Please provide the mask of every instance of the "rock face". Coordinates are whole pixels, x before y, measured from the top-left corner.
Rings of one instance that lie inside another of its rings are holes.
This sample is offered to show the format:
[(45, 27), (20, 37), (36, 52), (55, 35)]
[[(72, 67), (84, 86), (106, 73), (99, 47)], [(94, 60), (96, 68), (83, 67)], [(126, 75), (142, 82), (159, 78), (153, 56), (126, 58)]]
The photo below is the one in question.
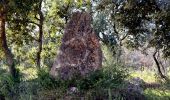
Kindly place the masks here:
[(102, 52), (101, 50), (99, 41), (96, 35), (91, 26), (91, 15), (86, 12), (75, 12), (72, 17), (71, 19), (66, 26), (64, 34), (62, 40), (61, 46), (58, 53), (57, 58), (54, 63), (51, 69), (50, 73), (53, 77), (57, 77), (57, 76), (63, 79), (70, 79), (74, 77), (76, 75), (84, 76), (88, 74), (89, 72), (94, 71), (98, 69), (102, 66)]

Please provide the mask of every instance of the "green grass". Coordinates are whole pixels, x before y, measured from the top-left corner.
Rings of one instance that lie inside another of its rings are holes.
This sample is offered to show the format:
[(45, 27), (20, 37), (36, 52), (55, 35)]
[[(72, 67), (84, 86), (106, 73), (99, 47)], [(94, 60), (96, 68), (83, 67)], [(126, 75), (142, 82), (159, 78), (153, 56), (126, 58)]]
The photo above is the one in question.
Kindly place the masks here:
[(162, 84), (160, 88), (148, 88), (144, 90), (144, 94), (147, 98), (149, 100), (170, 100), (170, 87), (166, 86), (166, 84), (162, 83), (159, 81), (161, 79), (158, 79), (156, 74), (155, 72), (151, 72), (151, 71), (146, 70), (144, 71), (137, 71), (130, 74), (131, 77), (138, 77), (142, 79), (147, 83), (155, 83)]
[(166, 90), (158, 89), (146, 89), (144, 92), (145, 96), (149, 99), (147, 100), (170, 100), (170, 90), (164, 89)]
[[(124, 77), (129, 75), (129, 73), (124, 70), (125, 68), (122, 64), (118, 64), (118, 63), (114, 61), (116, 60), (113, 56), (113, 55), (109, 48), (105, 47), (102, 47), (103, 53), (105, 57), (106, 62), (103, 62), (103, 70), (95, 73), (86, 78), (79, 79), (73, 80), (68, 81), (54, 80), (49, 77), (49, 73), (45, 68), (42, 70), (38, 71), (36, 67), (27, 67), (19, 66), (17, 67), (20, 71), (22, 79), (21, 83), (17, 84), (13, 84), (12, 80), (7, 75), (6, 77), (2, 76), (3, 80), (2, 85), (3, 87), (5, 85), (7, 89), (2, 90), (5, 95), (6, 93), (8, 98), (9, 97), (8, 90), (13, 91), (16, 95), (17, 93), (16, 98), (18, 98), (14, 100), (27, 100), (36, 99), (34, 100), (41, 99), (56, 99), (70, 96), (67, 92), (70, 85), (74, 85), (79, 88), (80, 92), (81, 93), (77, 95), (86, 97), (91, 98), (94, 96), (98, 97), (101, 96), (101, 97), (110, 95), (109, 96), (110, 99), (112, 94), (113, 95), (119, 96), (120, 93), (116, 91), (117, 87), (118, 89), (121, 81), (124, 86), (123, 80), (126, 79), (130, 79), (128, 78)], [(146, 96), (148, 100), (170, 100), (170, 86), (168, 89), (168, 85), (161, 83), (163, 87), (154, 89), (152, 88), (148, 88), (144, 90), (144, 95)], [(156, 72), (150, 71), (149, 70), (139, 71), (132, 70), (129, 78), (138, 77), (142, 79), (147, 83), (159, 83), (158, 76), (157, 78)], [(6, 72), (3, 70), (7, 70), (6, 66), (3, 66), (0, 72)], [(111, 92), (109, 88), (116, 88), (116, 89)], [(119, 99), (117, 100), (121, 100), (123, 99)], [(90, 87), (87, 89), (85, 88)], [(0, 82), (1, 84), (1, 79)], [(16, 88), (13, 87), (15, 86)]]
[(131, 77), (138, 77), (142, 79), (146, 82), (149, 83), (153, 83), (157, 82), (156, 73), (155, 72), (147, 71), (136, 71), (130, 74)]

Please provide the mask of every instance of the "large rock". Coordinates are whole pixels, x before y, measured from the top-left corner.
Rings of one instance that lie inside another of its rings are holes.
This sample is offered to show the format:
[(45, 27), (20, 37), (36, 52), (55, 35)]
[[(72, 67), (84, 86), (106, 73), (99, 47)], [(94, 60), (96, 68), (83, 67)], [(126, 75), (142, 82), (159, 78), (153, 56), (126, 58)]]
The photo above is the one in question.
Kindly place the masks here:
[(75, 12), (72, 17), (68, 24), (66, 26), (64, 34), (62, 39), (62, 43), (58, 53), (57, 58), (54, 63), (51, 69), (50, 74), (54, 77), (59, 77), (63, 79), (70, 79), (72, 78), (76, 75), (81, 76), (85, 76), (90, 72), (94, 71), (98, 69), (102, 66), (102, 52), (101, 50), (99, 41), (96, 35), (91, 26), (91, 17), (89, 13), (85, 12)]

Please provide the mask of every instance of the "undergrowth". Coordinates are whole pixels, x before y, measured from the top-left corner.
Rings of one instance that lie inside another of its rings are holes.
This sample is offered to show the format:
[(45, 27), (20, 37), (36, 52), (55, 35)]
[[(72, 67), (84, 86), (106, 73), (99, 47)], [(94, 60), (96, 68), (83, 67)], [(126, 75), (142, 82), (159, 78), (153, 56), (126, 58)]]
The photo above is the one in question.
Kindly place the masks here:
[[(0, 97), (3, 96), (8, 100), (41, 100), (62, 99), (67, 100), (70, 98), (75, 98), (72, 100), (80, 100), (78, 99), (83, 98), (86, 100), (102, 99), (113, 100), (111, 99), (118, 100), (126, 100), (124, 96), (130, 94), (128, 93), (122, 93), (125, 92), (121, 90), (125, 84), (125, 80), (129, 79), (129, 74), (127, 70), (126, 71), (127, 66), (120, 63), (116, 63), (114, 58), (113, 57), (112, 53), (105, 47), (103, 48), (105, 60), (103, 63), (103, 67), (102, 68), (91, 73), (84, 77), (76, 76), (70, 80), (63, 80), (58, 78), (54, 79), (49, 75), (49, 70), (47, 67), (39, 70), (38, 71), (35, 67), (26, 69), (21, 67), (20, 70), (21, 75), (20, 73), (19, 81), (14, 81), (14, 79), (8, 74), (7, 74), (5, 70), (0, 70)], [(170, 92), (169, 83), (166, 83), (162, 86), (167, 86), (162, 89), (153, 89), (151, 88), (144, 90), (144, 94), (148, 99), (149, 100), (169, 100), (170, 94)], [(146, 82), (150, 83), (154, 82), (158, 82), (154, 73), (150, 73), (149, 71), (141, 72), (137, 71), (132, 73), (131, 72), (131, 77), (138, 77), (142, 79)], [(70, 91), (71, 87), (75, 87), (75, 91)]]
[(90, 95), (87, 93), (91, 93), (94, 97), (100, 94), (100, 92), (96, 91), (97, 90), (106, 90), (106, 97), (108, 94), (107, 90), (110, 89), (112, 89), (120, 87), (123, 83), (124, 79), (128, 77), (127, 71), (123, 69), (123, 66), (116, 64), (111, 64), (113, 65), (105, 66), (105, 67), (101, 69), (91, 73), (84, 77), (80, 77), (78, 76), (70, 80), (54, 79), (50, 77), (49, 72), (48, 70), (44, 69), (39, 70), (37, 74), (38, 75), (37, 78), (29, 80), (26, 80), (22, 78), (20, 82), (17, 82), (13, 81), (12, 77), (9, 76), (11, 75), (4, 74), (0, 75), (0, 93), (4, 95), (7, 98), (5, 99), (15, 100), (38, 99), (43, 97), (40, 96), (45, 96), (42, 98), (44, 98), (48, 97), (48, 98), (52, 97), (57, 98), (61, 98), (65, 95), (68, 94), (68, 90), (72, 87), (76, 87), (78, 90), (79, 93), (81, 93), (75, 96), (86, 95)]

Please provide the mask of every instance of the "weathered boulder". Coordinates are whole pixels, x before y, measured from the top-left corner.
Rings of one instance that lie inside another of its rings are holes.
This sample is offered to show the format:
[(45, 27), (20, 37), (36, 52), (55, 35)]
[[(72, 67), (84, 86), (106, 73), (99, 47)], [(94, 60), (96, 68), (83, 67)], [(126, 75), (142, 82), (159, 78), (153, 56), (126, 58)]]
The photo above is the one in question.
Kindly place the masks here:
[(146, 100), (146, 98), (143, 93), (144, 89), (143, 91), (142, 85), (144, 84), (144, 81), (138, 77), (134, 78), (133, 78), (128, 81), (125, 81), (125, 87), (119, 91), (122, 97), (126, 100)]
[(127, 88), (128, 91), (131, 92), (135, 92), (141, 94), (143, 94), (143, 89), (142, 85), (145, 83), (144, 80), (138, 77), (134, 77), (136, 78), (132, 78), (129, 82)]
[(90, 72), (94, 71), (98, 69), (102, 66), (102, 52), (100, 46), (100, 44), (98, 38), (93, 30), (91, 26), (91, 17), (89, 13), (85, 12), (75, 12), (72, 16), (71, 20), (70, 20), (66, 26), (65, 31), (63, 36), (61, 45), (56, 59), (51, 69), (50, 74), (54, 77), (59, 77), (63, 79), (70, 79), (74, 77), (76, 75), (84, 76), (88, 74)]

